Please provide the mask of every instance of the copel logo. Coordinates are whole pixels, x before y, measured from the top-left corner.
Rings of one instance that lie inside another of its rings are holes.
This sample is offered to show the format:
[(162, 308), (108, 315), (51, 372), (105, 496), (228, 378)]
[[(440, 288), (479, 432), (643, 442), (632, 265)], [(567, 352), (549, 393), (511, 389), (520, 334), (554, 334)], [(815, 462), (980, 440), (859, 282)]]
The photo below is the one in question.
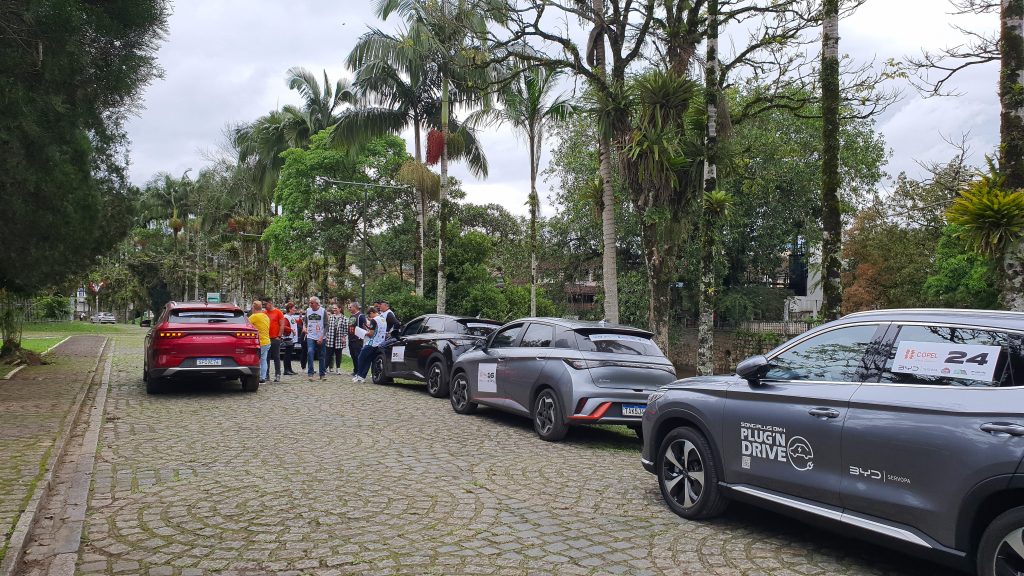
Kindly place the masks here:
[(934, 359), (938, 357), (936, 353), (932, 352), (921, 352), (911, 348), (906, 350), (905, 349), (904, 358), (906, 360), (911, 360), (915, 358)]

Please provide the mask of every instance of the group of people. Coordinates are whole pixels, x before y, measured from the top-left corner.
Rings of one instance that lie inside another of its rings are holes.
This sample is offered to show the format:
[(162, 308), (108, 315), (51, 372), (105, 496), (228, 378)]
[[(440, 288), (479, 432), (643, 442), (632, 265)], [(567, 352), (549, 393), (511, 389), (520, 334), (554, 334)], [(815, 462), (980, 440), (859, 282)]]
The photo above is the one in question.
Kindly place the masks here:
[(353, 361), (352, 382), (365, 381), (374, 360), (400, 331), (402, 325), (386, 300), (377, 301), (363, 313), (361, 303), (354, 301), (347, 304), (348, 315), (344, 314), (335, 300), (325, 307), (317, 296), (310, 296), (306, 308), (291, 302), (286, 303), (283, 311), (275, 307), (270, 297), (253, 301), (249, 320), (259, 333), (261, 357), (260, 382), (267, 382), (272, 361), (274, 368), (274, 382), (280, 382), (281, 376), (298, 375), (291, 367), (295, 354), (302, 368), (306, 370), (309, 382), (315, 380), (314, 361), (317, 365), (319, 380), (326, 380), (328, 374), (341, 374), (342, 359), (346, 349)]

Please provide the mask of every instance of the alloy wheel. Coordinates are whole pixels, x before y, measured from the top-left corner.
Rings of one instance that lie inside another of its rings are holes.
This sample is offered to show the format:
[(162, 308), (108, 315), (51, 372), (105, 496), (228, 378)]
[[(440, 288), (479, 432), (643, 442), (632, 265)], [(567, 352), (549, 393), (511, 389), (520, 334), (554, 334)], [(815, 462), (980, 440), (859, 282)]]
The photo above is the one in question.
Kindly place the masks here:
[(438, 362), (434, 362), (430, 368), (427, 377), (427, 386), (428, 392), (432, 395), (436, 395), (440, 389), (442, 381), (442, 373), (441, 366)]
[(667, 447), (663, 460), (663, 480), (666, 492), (675, 502), (685, 509), (692, 508), (699, 501), (704, 489), (705, 475), (705, 467), (698, 450), (694, 444), (689, 441), (680, 439), (672, 443)]
[(451, 393), (453, 403), (457, 409), (463, 409), (468, 403), (468, 382), (464, 376), (459, 375), (453, 383)]
[(994, 574), (997, 576), (1019, 576), (1024, 575), (1024, 528), (1019, 528), (1010, 532), (1002, 541), (998, 547), (994, 562)]
[(549, 394), (545, 393), (538, 399), (537, 404), (535, 418), (538, 425), (538, 430), (541, 435), (549, 434), (555, 425), (554, 417), (555, 407), (553, 398)]
[(379, 384), (383, 378), (384, 372), (384, 362), (382, 358), (378, 356), (379, 357), (375, 358), (372, 366), (372, 382)]

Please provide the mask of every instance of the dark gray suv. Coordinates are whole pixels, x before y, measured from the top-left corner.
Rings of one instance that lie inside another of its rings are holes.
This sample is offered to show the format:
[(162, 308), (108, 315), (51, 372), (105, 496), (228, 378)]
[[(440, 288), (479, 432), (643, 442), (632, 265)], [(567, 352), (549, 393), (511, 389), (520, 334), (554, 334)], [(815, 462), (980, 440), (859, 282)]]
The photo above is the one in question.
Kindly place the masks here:
[(730, 499), (746, 501), (833, 527), (847, 528), (858, 535), (985, 575), (1024, 575), (1024, 314), (989, 311), (912, 309), (856, 313), (803, 334), (766, 354), (740, 362), (736, 375), (692, 378), (674, 382), (651, 395), (643, 421), (644, 437), (643, 466), (658, 477), (663, 499), (674, 512), (692, 520), (719, 515)]

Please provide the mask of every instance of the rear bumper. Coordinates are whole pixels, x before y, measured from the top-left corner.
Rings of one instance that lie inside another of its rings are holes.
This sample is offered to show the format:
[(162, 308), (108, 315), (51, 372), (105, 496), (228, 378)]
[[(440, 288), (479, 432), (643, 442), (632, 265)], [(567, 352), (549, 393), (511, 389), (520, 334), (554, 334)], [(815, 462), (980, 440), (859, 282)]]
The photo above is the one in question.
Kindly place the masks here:
[(595, 387), (584, 391), (578, 391), (572, 407), (573, 413), (566, 418), (570, 424), (614, 424), (632, 426), (640, 426), (642, 422), (642, 415), (623, 415), (623, 406), (642, 406), (646, 408), (648, 397), (653, 390), (638, 392), (631, 390), (600, 388)]
[(150, 378), (170, 378), (190, 376), (214, 376), (230, 378), (253, 376), (260, 376), (260, 367), (258, 366), (231, 366), (217, 367), (213, 366), (193, 367), (154, 368), (149, 371)]

